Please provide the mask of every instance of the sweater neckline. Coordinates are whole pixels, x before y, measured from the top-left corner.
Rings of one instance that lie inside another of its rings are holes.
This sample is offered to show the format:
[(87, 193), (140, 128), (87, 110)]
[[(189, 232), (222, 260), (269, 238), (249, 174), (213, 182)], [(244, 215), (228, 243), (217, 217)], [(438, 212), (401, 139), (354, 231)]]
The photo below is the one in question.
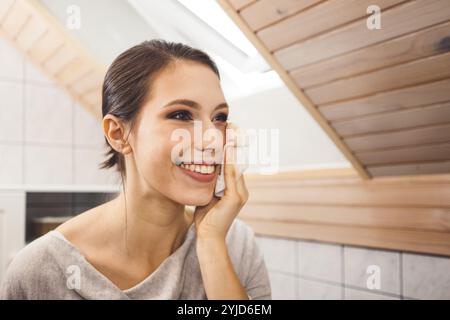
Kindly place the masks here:
[(170, 255), (150, 274), (141, 281), (130, 288), (125, 289), (121, 289), (86, 259), (83, 253), (58, 230), (51, 230), (48, 234), (60, 240), (70, 248), (71, 254), (75, 255), (76, 261), (86, 268), (85, 270), (88, 271), (85, 275), (88, 281), (94, 281), (100, 277), (106, 284), (120, 292), (121, 295), (125, 295), (127, 296), (134, 293), (142, 288), (154, 278), (172, 262), (170, 261), (176, 260), (181, 255), (186, 254), (195, 235), (195, 224), (191, 223), (181, 245)]

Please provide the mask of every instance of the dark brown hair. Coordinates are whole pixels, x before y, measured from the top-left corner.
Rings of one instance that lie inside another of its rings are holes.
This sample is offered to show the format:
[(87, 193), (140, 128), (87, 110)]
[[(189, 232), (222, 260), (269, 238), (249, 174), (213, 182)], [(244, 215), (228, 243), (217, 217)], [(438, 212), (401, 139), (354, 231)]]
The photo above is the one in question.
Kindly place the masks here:
[[(181, 43), (168, 42), (161, 39), (155, 39), (150, 41), (146, 41), (127, 50), (119, 55), (112, 63), (108, 69), (104, 79), (102, 91), (102, 113), (103, 117), (107, 114), (112, 114), (126, 123), (130, 123), (132, 128), (141, 107), (147, 99), (151, 96), (152, 84), (159, 73), (169, 66), (173, 65), (176, 61), (185, 60), (193, 61), (210, 67), (217, 75), (220, 80), (220, 75), (217, 67), (214, 61), (204, 52)], [(109, 158), (100, 164), (101, 169), (117, 166), (117, 171), (124, 177), (126, 172), (124, 156), (112, 148), (105, 136), (105, 139), (108, 150), (105, 155)]]

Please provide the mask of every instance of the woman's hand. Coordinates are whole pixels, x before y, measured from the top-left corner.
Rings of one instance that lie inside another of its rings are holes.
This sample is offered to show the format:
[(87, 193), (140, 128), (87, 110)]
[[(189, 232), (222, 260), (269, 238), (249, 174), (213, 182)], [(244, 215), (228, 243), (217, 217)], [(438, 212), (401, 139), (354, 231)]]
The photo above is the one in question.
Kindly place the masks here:
[(228, 140), (225, 145), (224, 172), (225, 189), (223, 198), (218, 198), (214, 196), (210, 203), (205, 206), (197, 206), (194, 215), (194, 221), (196, 226), (197, 240), (196, 244), (197, 254), (206, 295), (209, 300), (215, 299), (226, 300), (248, 300), (249, 297), (236, 272), (228, 251), (228, 247), (226, 243), (226, 235), (233, 221), (236, 217), (248, 198), (248, 192), (245, 185), (244, 176), (237, 177), (237, 170), (236, 166), (237, 154), (237, 143), (228, 144)]
[(237, 160), (237, 141), (225, 144), (224, 178), (225, 184), (225, 192), (223, 198), (218, 198), (214, 196), (210, 203), (205, 206), (197, 206), (194, 213), (194, 220), (196, 227), (197, 239), (214, 239), (225, 240), (226, 235), (233, 221), (250, 196), (246, 187), (243, 174), (237, 177), (237, 170), (236, 166)]

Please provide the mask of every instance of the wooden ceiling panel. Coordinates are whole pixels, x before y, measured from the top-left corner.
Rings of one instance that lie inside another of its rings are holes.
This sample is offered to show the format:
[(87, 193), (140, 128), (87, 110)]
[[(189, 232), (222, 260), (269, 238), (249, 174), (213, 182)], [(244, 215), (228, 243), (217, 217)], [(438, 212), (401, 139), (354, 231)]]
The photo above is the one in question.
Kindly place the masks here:
[(437, 161), (435, 162), (422, 162), (406, 164), (395, 165), (375, 166), (371, 166), (367, 167), (368, 172), (373, 176), (408, 176), (413, 175), (436, 174), (444, 174), (450, 172), (450, 161)]
[(59, 47), (43, 62), (43, 66), (47, 71), (49, 73), (54, 76), (57, 72), (63, 69), (63, 68), (77, 57), (77, 53), (73, 51), (70, 45), (64, 42), (63, 45)]
[(53, 29), (49, 28), (42, 35), (38, 40), (31, 44), (28, 50), (29, 54), (33, 61), (40, 65), (52, 55), (59, 48), (63, 45), (64, 39), (60, 36), (58, 32)]
[(376, 93), (428, 82), (430, 82), (450, 77), (450, 52), (441, 54), (382, 69), (349, 78), (336, 81), (316, 87), (305, 90), (306, 94), (310, 97), (315, 104), (319, 106), (323, 104), (352, 99)]
[(319, 109), (324, 116), (330, 121), (352, 118), (373, 114), (404, 109), (411, 108), (450, 101), (450, 79), (447, 79), (439, 81), (390, 91), (383, 92), (358, 99), (354, 99), (348, 101), (320, 106)]
[(255, 0), (230, 0), (229, 2), (232, 7), (236, 10), (240, 10), (245, 7), (257, 1)]
[(48, 27), (45, 22), (41, 19), (35, 18), (34, 19), (30, 18), (17, 37), (16, 42), (23, 52), (27, 52), (33, 44), (37, 41), (48, 31)]
[(410, 163), (444, 160), (450, 159), (450, 143), (445, 143), (415, 147), (401, 148), (397, 148), (389, 150), (373, 151), (359, 152), (355, 155), (368, 166), (381, 165), (386, 165)]
[(30, 18), (30, 12), (20, 4), (20, 1), (16, 1), (12, 3), (12, 4), (2, 22), (2, 29), (9, 34), (12, 39), (15, 39), (21, 30), (23, 28)]
[(61, 86), (72, 98), (83, 106), (97, 118), (101, 119), (101, 85), (107, 68), (70, 34), (68, 30), (57, 21), (38, 0), (1, 0), (0, 5), (0, 34), (6, 38), (19, 50), (34, 63), (37, 68)]
[(333, 122), (332, 124), (339, 134), (344, 137), (389, 131), (413, 128), (422, 126), (426, 126), (450, 123), (450, 102), (447, 102), (428, 106), (411, 109), (379, 114), (356, 119)]
[(373, 1), (355, 0), (331, 0), (314, 3), (307, 1), (303, 2), (304, 6), (287, 1), (271, 1), (270, 5), (264, 0), (256, 1), (236, 11), (226, 0), (218, 0), (223, 7), (285, 82), (289, 88), (347, 158), (363, 178), (386, 175), (423, 174), (449, 172), (450, 116), (450, 0), (429, 0), (379, 1), (375, 4), (381, 8), (381, 29), (369, 30), (366, 24), (368, 7)]
[(449, 141), (448, 137), (450, 136), (450, 123), (448, 124), (430, 126), (391, 132), (385, 132), (378, 134), (372, 134), (348, 138), (344, 139), (345, 143), (355, 152), (362, 151), (379, 150), (396, 147), (403, 147), (437, 143)]
[(318, 36), (299, 43), (292, 42), (291, 45), (281, 50), (275, 51), (274, 55), (284, 68), (288, 70), (314, 63), (356, 50), (380, 42), (387, 40), (450, 20), (450, 1), (446, 0), (418, 0), (407, 2), (386, 10), (382, 14), (382, 28), (379, 30), (371, 30), (367, 29), (365, 17), (349, 24)]
[(423, 58), (445, 51), (442, 45), (442, 40), (450, 34), (450, 21), (433, 27), (402, 36), (391, 41), (383, 42), (363, 48), (345, 55), (338, 56), (328, 60), (308, 66), (295, 69), (290, 72), (296, 81), (301, 87), (306, 88), (349, 77), (364, 73)]
[[(269, 50), (273, 52), (292, 45), (294, 43), (299, 42), (348, 23), (357, 20), (366, 16), (366, 8), (374, 2), (370, 0), (332, 0), (321, 2), (320, 4), (277, 23), (257, 32), (258, 37), (262, 40)], [(388, 8), (396, 4), (404, 2), (406, 0), (381, 0), (376, 3), (382, 9)]]
[(252, 29), (256, 31), (266, 27), (286, 17), (288, 17), (305, 9), (319, 3), (325, 0), (305, 0), (301, 1), (289, 0), (280, 0), (276, 1), (270, 0), (261, 0), (254, 3), (240, 11), (240, 14)]
[(4, 1), (0, 1), (0, 21), (3, 21), (6, 16), (9, 12), (12, 7), (13, 3), (14, 5), (15, 0), (2, 0)]

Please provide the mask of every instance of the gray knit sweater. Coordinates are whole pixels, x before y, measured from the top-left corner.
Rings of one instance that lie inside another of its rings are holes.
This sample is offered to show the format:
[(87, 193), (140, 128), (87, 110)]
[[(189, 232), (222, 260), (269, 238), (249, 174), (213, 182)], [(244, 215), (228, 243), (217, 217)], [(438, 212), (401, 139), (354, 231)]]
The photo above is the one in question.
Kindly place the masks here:
[[(125, 290), (121, 290), (89, 263), (77, 248), (72, 245), (60, 232), (53, 230), (30, 243), (18, 253), (9, 266), (0, 288), (0, 299), (206, 299), (195, 246), (195, 225), (192, 223), (181, 246), (167, 258), (161, 264), (151, 275), (135, 286)], [(271, 290), (268, 275), (262, 253), (257, 245), (252, 229), (240, 219), (235, 219), (227, 235), (226, 240), (231, 260), (239, 278), (246, 289), (250, 299), (271, 299)]]

